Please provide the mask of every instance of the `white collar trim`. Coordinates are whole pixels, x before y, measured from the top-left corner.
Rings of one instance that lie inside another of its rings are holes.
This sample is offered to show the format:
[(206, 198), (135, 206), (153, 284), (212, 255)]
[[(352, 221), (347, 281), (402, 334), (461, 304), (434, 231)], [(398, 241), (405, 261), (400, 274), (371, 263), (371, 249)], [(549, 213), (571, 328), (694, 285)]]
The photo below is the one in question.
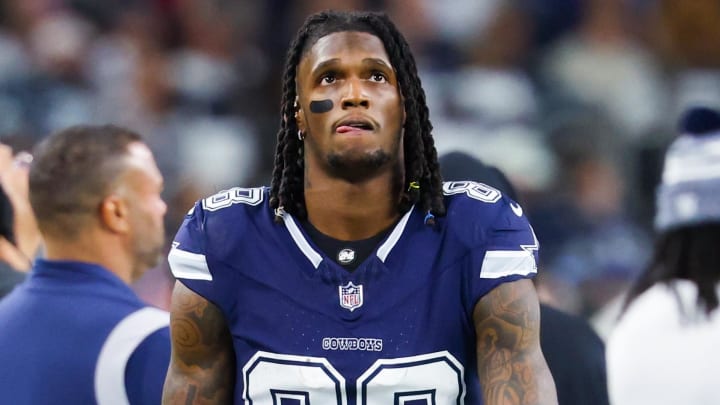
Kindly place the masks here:
[(313, 265), (316, 270), (323, 259), (321, 255), (311, 247), (290, 214), (284, 212), (283, 219), (285, 224), (292, 238), (298, 247)]
[[(298, 247), (317, 270), (323, 259), (322, 255), (312, 248), (310, 244), (305, 237), (290, 214), (284, 212), (283, 220), (292, 238)], [(384, 262), (389, 254), (400, 238), (405, 228), (411, 214), (414, 208), (414, 205), (400, 220), (384, 243), (378, 248), (376, 254), (379, 259)]]
[(414, 208), (414, 205), (408, 211), (401, 219), (392, 232), (386, 240), (377, 250), (377, 255), (380, 260), (384, 263), (387, 257), (392, 249), (397, 243), (401, 236), (405, 228), (409, 218)]

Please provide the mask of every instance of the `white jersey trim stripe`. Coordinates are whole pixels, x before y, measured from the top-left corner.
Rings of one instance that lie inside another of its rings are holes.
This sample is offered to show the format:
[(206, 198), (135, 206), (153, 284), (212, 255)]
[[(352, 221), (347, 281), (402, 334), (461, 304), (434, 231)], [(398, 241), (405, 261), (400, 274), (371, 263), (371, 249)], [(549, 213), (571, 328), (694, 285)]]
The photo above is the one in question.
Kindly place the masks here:
[[(290, 214), (284, 212), (283, 219), (285, 224), (291, 236), (298, 247), (313, 265), (317, 269), (323, 258), (317, 251), (312, 248), (300, 230)], [(396, 244), (400, 238), (403, 232), (414, 207), (412, 207), (400, 220), (384, 243), (378, 249), (376, 253), (379, 259), (384, 262), (392, 249)]]
[(487, 251), (483, 261), (480, 273), (480, 278), (494, 279), (512, 275), (526, 275), (537, 272), (537, 267), (534, 256), (530, 251)]
[(177, 278), (182, 278), (186, 279), (211, 281), (213, 279), (208, 266), (205, 255), (184, 251), (175, 247), (170, 250), (168, 257), (168, 261), (173, 275)]
[(392, 249), (396, 244), (400, 238), (404, 230), (410, 216), (414, 208), (414, 205), (402, 218), (396, 226), (385, 242), (379, 247), (376, 254), (381, 261), (384, 262)]
[(285, 224), (292, 238), (303, 253), (313, 265), (316, 270), (323, 259), (321, 255), (311, 247), (289, 213), (284, 213), (283, 218)]
[(129, 404), (125, 383), (125, 372), (128, 361), (135, 350), (148, 336), (160, 329), (169, 325), (169, 313), (156, 308), (147, 307), (131, 313), (118, 323), (108, 336), (103, 345), (96, 364), (94, 379), (95, 394), (98, 405), (124, 405)]

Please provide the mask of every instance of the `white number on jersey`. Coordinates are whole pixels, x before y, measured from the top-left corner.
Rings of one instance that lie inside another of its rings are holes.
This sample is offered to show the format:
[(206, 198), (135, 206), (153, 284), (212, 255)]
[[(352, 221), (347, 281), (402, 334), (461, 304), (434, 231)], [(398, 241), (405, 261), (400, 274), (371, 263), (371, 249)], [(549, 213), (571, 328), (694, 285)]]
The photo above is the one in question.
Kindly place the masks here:
[[(358, 405), (375, 405), (415, 403), (429, 404), (462, 404), (465, 397), (464, 368), (448, 351), (394, 359), (379, 359), (359, 377), (356, 384)], [(325, 358), (258, 352), (243, 367), (244, 392), (243, 397), (246, 405), (275, 405), (290, 403), (303, 405), (326, 404), (347, 405), (345, 379)]]
[(449, 195), (464, 193), (474, 199), (488, 203), (494, 203), (501, 199), (501, 195), (500, 191), (485, 184), (472, 181), (454, 181), (450, 182), (443, 182), (443, 188), (444, 194)]
[(244, 188), (236, 187), (231, 189), (222, 191), (214, 195), (204, 199), (202, 202), (203, 209), (207, 211), (215, 211), (239, 203), (255, 206), (261, 203), (264, 197), (262, 188)]

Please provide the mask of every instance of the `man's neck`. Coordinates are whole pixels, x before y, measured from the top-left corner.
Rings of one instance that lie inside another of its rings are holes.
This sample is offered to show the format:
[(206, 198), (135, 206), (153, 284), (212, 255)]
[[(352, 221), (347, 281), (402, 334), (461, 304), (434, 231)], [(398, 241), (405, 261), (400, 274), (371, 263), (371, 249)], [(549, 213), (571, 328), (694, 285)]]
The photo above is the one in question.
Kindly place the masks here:
[(45, 257), (49, 260), (60, 260), (84, 262), (96, 264), (105, 268), (130, 285), (132, 279), (132, 265), (127, 259), (127, 255), (121, 254), (122, 248), (115, 240), (111, 240), (96, 233), (92, 234), (88, 232), (79, 236), (76, 240), (68, 241), (62, 238), (46, 237), (45, 242)]
[(393, 224), (401, 214), (397, 211), (398, 201), (397, 190), (393, 189), (391, 179), (379, 177), (360, 183), (351, 183), (336, 179), (325, 179), (321, 182), (314, 181), (312, 186), (306, 188), (304, 193), (309, 222), (319, 231), (333, 238), (341, 240), (357, 240), (366, 239), (376, 235)]

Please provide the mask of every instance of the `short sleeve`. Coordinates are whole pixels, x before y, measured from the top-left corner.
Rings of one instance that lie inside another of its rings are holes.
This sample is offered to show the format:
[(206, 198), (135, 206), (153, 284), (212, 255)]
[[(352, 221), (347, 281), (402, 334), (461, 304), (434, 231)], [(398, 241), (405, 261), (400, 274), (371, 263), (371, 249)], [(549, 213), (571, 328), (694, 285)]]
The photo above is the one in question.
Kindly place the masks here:
[(472, 299), (476, 301), (499, 284), (524, 278), (530, 278), (536, 276), (537, 268), (539, 244), (532, 228), (519, 204), (506, 198), (499, 201), (495, 218), (489, 222), (488, 226), (483, 226), (479, 245), (473, 248), (471, 254), (470, 267), (472, 272), (471, 279)]
[(155, 405), (161, 402), (163, 387), (170, 360), (170, 337), (168, 328), (162, 328), (149, 336), (139, 345), (130, 358), (127, 365), (125, 378), (128, 400), (131, 405)]
[(238, 245), (237, 239), (246, 227), (244, 204), (239, 204), (230, 200), (229, 204), (213, 206), (212, 202), (226, 196), (226, 192), (207, 198), (196, 203), (186, 216), (176, 235), (168, 256), (168, 261), (171, 271), (175, 278), (197, 294), (214, 304), (224, 311), (232, 307), (234, 298), (234, 292), (229, 286), (236, 280), (233, 265), (237, 261), (227, 256), (234, 253)]
[(167, 372), (170, 356), (169, 313), (153, 307), (144, 307), (124, 317), (112, 330), (105, 340), (98, 356), (94, 374), (94, 387), (97, 404), (112, 404), (119, 403), (142, 404), (157, 403), (161, 395), (164, 378), (163, 374)]
[(171, 250), (168, 255), (168, 262), (172, 273), (175, 278), (196, 293), (213, 302), (218, 302), (217, 275), (212, 273), (208, 261), (206, 226), (206, 214), (202, 207), (202, 203), (198, 202), (187, 214), (174, 239)]
[(213, 278), (207, 263), (206, 256), (204, 226), (204, 213), (200, 203), (196, 203), (194, 207), (187, 214), (175, 237), (168, 258), (169, 264), (172, 272), (175, 277), (180, 280), (199, 280), (212, 281)]

